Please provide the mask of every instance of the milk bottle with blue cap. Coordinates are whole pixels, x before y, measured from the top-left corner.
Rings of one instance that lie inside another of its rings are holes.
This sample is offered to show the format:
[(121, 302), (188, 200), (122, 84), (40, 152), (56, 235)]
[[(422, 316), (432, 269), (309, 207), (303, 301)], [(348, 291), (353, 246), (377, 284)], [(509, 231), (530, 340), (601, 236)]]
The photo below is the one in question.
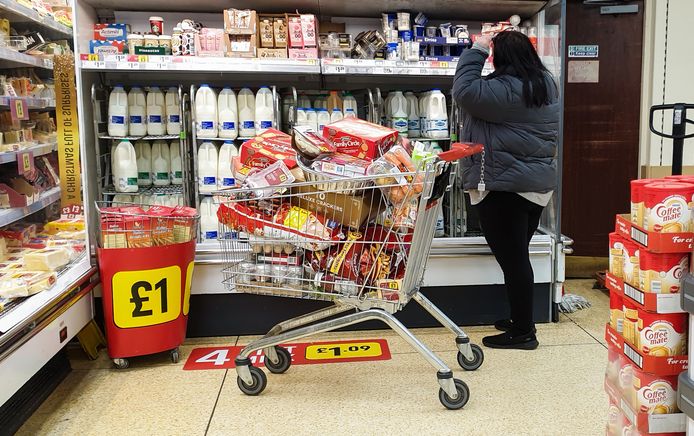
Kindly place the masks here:
[(428, 133), (428, 137), (438, 139), (449, 137), (448, 122), (448, 117), (446, 103), (446, 99), (443, 93), (438, 89), (434, 89), (428, 98), (427, 103)]
[(255, 136), (256, 132), (255, 119), (255, 109), (256, 99), (252, 91), (248, 88), (244, 88), (239, 91), (237, 102), (239, 121), (239, 136), (248, 138)]
[(147, 133), (150, 135), (162, 135), (166, 134), (166, 104), (164, 95), (158, 86), (151, 86), (147, 95)]
[(225, 87), (220, 93), (218, 99), (219, 136), (221, 138), (237, 139), (238, 135), (238, 117), (237, 100), (236, 95), (230, 87)]
[(218, 158), (218, 153), (216, 147), (212, 142), (206, 141), (201, 144), (198, 151), (198, 176), (199, 192), (214, 192), (217, 188)]
[(271, 90), (267, 86), (263, 86), (257, 92), (255, 104), (255, 122), (256, 134), (259, 134), (272, 127), (274, 115), (273, 102), (273, 95)]
[(180, 101), (177, 87), (169, 87), (166, 93), (165, 99), (166, 101), (166, 114), (167, 124), (166, 126), (167, 134), (172, 135), (179, 135), (181, 123), (180, 116)]
[(129, 131), (130, 136), (144, 136), (147, 134), (146, 113), (146, 97), (144, 91), (138, 86), (133, 86), (128, 94)]
[(123, 137), (128, 135), (128, 97), (122, 85), (116, 85), (111, 92), (109, 96), (108, 117), (108, 132), (109, 136), (118, 137)]
[(202, 84), (196, 93), (195, 100), (196, 129), (197, 137), (202, 138), (213, 138), (217, 137), (218, 132), (217, 123), (218, 125), (217, 100), (215, 92), (206, 84)]
[(232, 159), (238, 155), (238, 150), (232, 141), (225, 141), (221, 147), (219, 152), (218, 163), (217, 181), (219, 188), (225, 189), (235, 186), (235, 181), (232, 169)]

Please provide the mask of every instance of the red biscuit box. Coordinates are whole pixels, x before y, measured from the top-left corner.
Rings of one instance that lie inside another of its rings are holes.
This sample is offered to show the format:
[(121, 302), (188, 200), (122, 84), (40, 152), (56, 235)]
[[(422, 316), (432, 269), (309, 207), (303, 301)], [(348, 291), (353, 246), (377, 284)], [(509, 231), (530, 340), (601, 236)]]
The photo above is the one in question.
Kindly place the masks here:
[(290, 135), (284, 133), (274, 129), (269, 129), (261, 134), (243, 143), (240, 152), (240, 161), (244, 165), (263, 169), (281, 159), (289, 169), (296, 167), (296, 151), (292, 148)]
[(174, 221), (173, 214), (176, 208), (166, 206), (154, 205), (156, 206), (151, 206), (147, 212), (147, 215), (152, 217), (151, 221), (152, 237), (153, 245), (158, 246), (169, 245), (174, 243)]
[(396, 143), (399, 134), (395, 130), (375, 124), (356, 118), (346, 118), (323, 127), (323, 136), (331, 142), (337, 148), (337, 152), (346, 154), (363, 159), (372, 160), (379, 155), (386, 151)]
[(197, 210), (193, 208), (185, 206), (176, 206), (172, 215), (174, 218), (173, 226), (174, 236), (174, 243), (183, 243), (188, 242), (195, 237), (195, 232), (197, 228), (197, 224), (196, 219), (198, 216)]
[(119, 208), (124, 215), (125, 226), (128, 246), (128, 248), (135, 248), (150, 247), (152, 246), (151, 221), (149, 217), (145, 216), (145, 211), (141, 208), (136, 206)]

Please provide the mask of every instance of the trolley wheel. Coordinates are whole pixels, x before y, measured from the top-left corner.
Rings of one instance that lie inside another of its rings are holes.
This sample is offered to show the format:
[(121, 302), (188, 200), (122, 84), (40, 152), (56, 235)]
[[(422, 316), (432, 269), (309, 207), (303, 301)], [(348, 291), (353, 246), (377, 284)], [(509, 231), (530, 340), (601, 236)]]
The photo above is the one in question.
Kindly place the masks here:
[(473, 355), (473, 359), (467, 359), (465, 355), (460, 352), (457, 353), (457, 360), (459, 364), (464, 370), (469, 371), (473, 371), (479, 368), (482, 364), (484, 360), (484, 355), (483, 351), (479, 345), (475, 344), (470, 344)]
[(470, 396), (470, 392), (468, 387), (463, 381), (458, 379), (454, 379), (454, 381), (458, 395), (457, 399), (451, 399), (445, 391), (440, 387), (439, 394), (439, 399), (443, 406), (450, 410), (456, 410), (460, 409), (464, 407), (468, 401)]
[(281, 374), (285, 372), (290, 368), (292, 361), (290, 352), (286, 348), (279, 346), (275, 346), (275, 350), (280, 361), (276, 364), (266, 357), (265, 360), (265, 365), (268, 370), (272, 373), (277, 374)]
[(237, 382), (240, 389), (243, 393), (247, 395), (254, 396), (259, 395), (265, 388), (267, 384), (267, 380), (266, 376), (263, 371), (259, 368), (253, 366), (249, 366), (250, 372), (254, 382), (250, 385), (246, 384), (241, 377), (237, 377)]
[(180, 355), (179, 350), (180, 349), (176, 348), (172, 350), (171, 349), (170, 354), (171, 360), (174, 364), (178, 363), (180, 359)]
[(129, 366), (129, 362), (127, 359), (121, 358), (117, 358), (112, 360), (117, 369), (127, 369)]

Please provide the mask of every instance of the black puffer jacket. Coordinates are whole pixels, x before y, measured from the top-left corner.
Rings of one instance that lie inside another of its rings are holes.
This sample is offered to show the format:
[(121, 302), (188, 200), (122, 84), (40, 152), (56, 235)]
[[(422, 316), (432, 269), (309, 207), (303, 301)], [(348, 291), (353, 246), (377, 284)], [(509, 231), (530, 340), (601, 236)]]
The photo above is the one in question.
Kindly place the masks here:
[[(557, 167), (556, 158), (560, 111), (560, 105), (556, 88), (552, 83), (549, 87), (552, 102), (546, 106), (529, 108), (524, 105), (521, 79), (508, 75), (480, 77), (487, 55), (479, 49), (464, 50), (457, 68), (453, 86), (453, 95), (458, 105), (464, 112), (461, 140), (485, 144), (485, 182), (487, 191), (528, 192), (549, 192), (555, 188), (557, 180)], [(481, 154), (463, 159), (465, 189), (476, 189), (480, 180)], [(550, 83), (553, 79), (548, 74), (547, 79)]]

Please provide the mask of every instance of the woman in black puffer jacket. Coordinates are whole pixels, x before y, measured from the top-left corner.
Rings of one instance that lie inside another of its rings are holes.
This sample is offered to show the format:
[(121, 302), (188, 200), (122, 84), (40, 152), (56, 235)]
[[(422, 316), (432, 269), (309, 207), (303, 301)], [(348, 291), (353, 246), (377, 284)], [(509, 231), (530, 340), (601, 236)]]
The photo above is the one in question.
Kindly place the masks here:
[[(552, 198), (557, 179), (556, 157), (560, 110), (557, 87), (528, 38), (520, 32), (505, 31), (492, 38), (485, 36), (478, 38), (472, 48), (464, 51), (457, 68), (453, 88), (454, 97), (464, 113), (461, 140), (485, 144), (485, 153), (463, 159), (464, 187), (470, 194), (472, 204), (477, 208), (483, 233), (504, 274), (510, 308), (510, 319), (498, 321), (495, 326), (506, 333), (484, 338), (483, 343), (492, 348), (536, 349), (538, 345), (533, 318), (533, 297), (534, 279), (528, 249), (533, 234), (537, 230), (542, 212)], [(492, 42), (495, 72), (486, 77), (480, 76), (488, 54)]]

